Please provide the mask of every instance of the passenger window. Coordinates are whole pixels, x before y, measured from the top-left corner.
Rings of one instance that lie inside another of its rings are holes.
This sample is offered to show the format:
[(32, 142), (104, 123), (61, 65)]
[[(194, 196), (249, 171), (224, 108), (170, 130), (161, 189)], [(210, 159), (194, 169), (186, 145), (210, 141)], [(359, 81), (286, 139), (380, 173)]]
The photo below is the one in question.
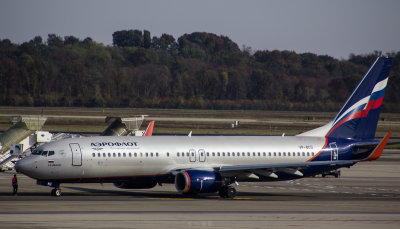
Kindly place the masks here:
[(310, 154), (311, 153), (307, 152), (307, 156), (310, 156)]
[(151, 151), (150, 155), (152, 158), (154, 156), (152, 152)]
[(113, 157), (116, 157), (116, 153), (113, 153)]
[(177, 157), (181, 156), (180, 155), (179, 151), (178, 153), (177, 151)]
[(207, 156), (208, 158), (210, 154), (208, 153), (210, 152), (207, 152)]
[(250, 152), (248, 152), (247, 154), (248, 158), (250, 156)]
[(169, 152), (167, 152), (167, 157), (169, 157)]
[(132, 157), (132, 155), (133, 154), (129, 153), (129, 157)]
[(103, 157), (106, 157), (106, 153), (103, 153)]
[(149, 155), (150, 154), (146, 152), (145, 156), (146, 155), (147, 158)]
[(224, 153), (223, 151), (222, 156), (225, 157), (225, 152)]
[(283, 152), (283, 156), (286, 156), (286, 152)]
[(121, 153), (118, 153), (118, 157), (121, 157)]
[(49, 151), (48, 156), (51, 156), (55, 154), (55, 152), (53, 151)]
[(220, 152), (218, 152), (217, 154), (218, 158), (220, 156)]
[(95, 157), (95, 153), (92, 153), (92, 157)]
[(275, 158), (276, 155), (276, 152), (273, 153)]
[(245, 155), (245, 153), (243, 151), (242, 154), (243, 158)]
[(111, 153), (108, 153), (108, 157), (111, 157)]
[(134, 157), (137, 157), (137, 153), (134, 153)]
[(99, 153), (96, 155), (99, 157), (101, 157), (101, 154)]
[(214, 157), (215, 156), (215, 152), (212, 152), (212, 156)]
[(266, 156), (266, 152), (263, 152), (263, 156), (265, 157)]
[(230, 156), (230, 152), (229, 153), (228, 151), (227, 156)]
[(305, 152), (302, 152), (302, 156), (305, 156)]
[(235, 156), (235, 152), (232, 152), (232, 156)]
[(271, 152), (270, 152), (268, 154), (271, 158)]

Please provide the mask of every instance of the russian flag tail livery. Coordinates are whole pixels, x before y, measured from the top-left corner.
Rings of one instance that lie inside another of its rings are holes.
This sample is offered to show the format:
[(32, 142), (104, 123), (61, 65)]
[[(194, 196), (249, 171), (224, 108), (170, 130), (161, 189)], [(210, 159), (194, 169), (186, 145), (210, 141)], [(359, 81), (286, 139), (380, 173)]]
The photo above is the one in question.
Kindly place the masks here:
[(374, 138), (380, 111), (387, 83), (392, 60), (391, 58), (380, 56), (375, 62), (363, 78), (348, 100), (346, 102), (334, 119), (330, 124), (330, 128), (325, 137), (353, 139), (372, 139)]

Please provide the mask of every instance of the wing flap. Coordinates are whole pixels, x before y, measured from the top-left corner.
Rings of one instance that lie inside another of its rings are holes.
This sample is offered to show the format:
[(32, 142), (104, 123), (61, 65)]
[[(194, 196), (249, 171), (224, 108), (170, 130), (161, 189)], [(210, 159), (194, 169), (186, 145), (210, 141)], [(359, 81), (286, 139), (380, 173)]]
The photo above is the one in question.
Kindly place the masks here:
[(349, 165), (353, 165), (359, 161), (355, 160), (342, 160), (340, 161), (316, 161), (306, 162), (284, 163), (263, 164), (249, 165), (240, 165), (222, 166), (217, 170), (220, 172), (238, 171), (251, 170), (255, 170), (259, 169), (270, 170), (287, 168), (296, 169), (306, 168), (311, 166), (326, 165), (336, 166), (337, 165), (344, 166)]

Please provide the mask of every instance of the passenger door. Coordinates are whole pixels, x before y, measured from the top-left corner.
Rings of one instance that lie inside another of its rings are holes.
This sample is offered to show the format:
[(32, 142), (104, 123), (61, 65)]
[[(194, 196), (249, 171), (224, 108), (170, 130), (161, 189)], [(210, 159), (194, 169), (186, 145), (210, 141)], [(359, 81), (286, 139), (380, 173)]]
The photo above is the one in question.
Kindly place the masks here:
[(82, 154), (81, 149), (78, 143), (71, 143), (69, 144), (72, 152), (72, 165), (75, 166), (81, 166), (82, 164)]
[(205, 162), (206, 160), (206, 154), (204, 149), (200, 149), (198, 152), (199, 156), (199, 162)]

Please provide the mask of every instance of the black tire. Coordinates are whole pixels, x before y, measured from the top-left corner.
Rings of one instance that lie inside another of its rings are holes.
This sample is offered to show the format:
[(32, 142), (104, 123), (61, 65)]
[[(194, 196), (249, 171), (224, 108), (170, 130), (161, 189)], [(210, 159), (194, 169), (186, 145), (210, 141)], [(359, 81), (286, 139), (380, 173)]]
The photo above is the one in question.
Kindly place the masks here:
[(56, 196), (58, 197), (62, 195), (62, 193), (60, 189), (56, 189), (55, 193), (55, 197)]
[(51, 195), (57, 197), (61, 196), (62, 194), (61, 190), (59, 189), (57, 189), (55, 188), (51, 190)]
[(219, 193), (220, 197), (225, 198), (234, 198), (236, 196), (236, 192), (237, 193), (235, 188), (231, 186), (223, 186), (219, 191)]
[(219, 193), (220, 197), (225, 198), (227, 197), (227, 187), (229, 186), (224, 186), (220, 188)]
[(236, 196), (236, 192), (237, 193), (235, 188), (230, 186), (228, 186), (226, 190), (226, 198), (233, 198)]

